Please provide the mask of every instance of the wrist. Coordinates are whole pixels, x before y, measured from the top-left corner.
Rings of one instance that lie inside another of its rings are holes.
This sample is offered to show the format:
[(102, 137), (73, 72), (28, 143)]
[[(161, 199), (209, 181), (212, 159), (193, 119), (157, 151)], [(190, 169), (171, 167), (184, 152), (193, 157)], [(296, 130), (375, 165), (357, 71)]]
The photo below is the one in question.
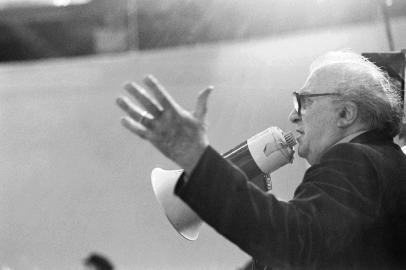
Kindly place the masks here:
[(184, 171), (186, 175), (190, 175), (198, 164), (202, 156), (206, 150), (206, 148), (210, 145), (207, 143), (204, 143), (196, 145), (190, 149), (187, 154), (184, 155), (184, 158), (182, 164), (179, 164)]

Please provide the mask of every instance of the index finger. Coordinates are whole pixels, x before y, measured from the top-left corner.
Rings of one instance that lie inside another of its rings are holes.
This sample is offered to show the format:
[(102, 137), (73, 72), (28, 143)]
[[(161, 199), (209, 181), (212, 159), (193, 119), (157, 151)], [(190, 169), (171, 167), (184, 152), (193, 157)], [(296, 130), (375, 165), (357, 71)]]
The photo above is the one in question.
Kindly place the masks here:
[(144, 82), (148, 87), (151, 91), (152, 93), (165, 110), (169, 108), (172, 109), (176, 107), (176, 102), (164, 88), (153, 75), (149, 75), (145, 77)]

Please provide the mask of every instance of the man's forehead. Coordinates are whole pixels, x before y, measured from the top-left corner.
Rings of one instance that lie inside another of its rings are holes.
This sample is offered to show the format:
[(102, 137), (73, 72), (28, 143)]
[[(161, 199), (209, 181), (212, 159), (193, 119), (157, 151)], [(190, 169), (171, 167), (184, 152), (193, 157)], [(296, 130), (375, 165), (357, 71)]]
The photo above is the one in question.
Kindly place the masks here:
[(328, 69), (319, 69), (314, 71), (310, 74), (309, 75), (302, 88), (298, 91), (300, 94), (317, 93), (331, 92), (335, 92), (335, 91), (337, 84), (337, 74)]

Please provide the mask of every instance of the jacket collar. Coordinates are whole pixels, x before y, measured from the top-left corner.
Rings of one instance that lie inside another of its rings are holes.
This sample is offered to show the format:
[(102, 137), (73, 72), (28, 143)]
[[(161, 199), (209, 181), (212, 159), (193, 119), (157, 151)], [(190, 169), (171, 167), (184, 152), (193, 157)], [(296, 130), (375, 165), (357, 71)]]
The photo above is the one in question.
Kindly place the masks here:
[(350, 141), (350, 142), (355, 143), (382, 143), (393, 142), (393, 138), (391, 136), (384, 132), (380, 130), (374, 129), (375, 130), (370, 130), (363, 133), (357, 136)]

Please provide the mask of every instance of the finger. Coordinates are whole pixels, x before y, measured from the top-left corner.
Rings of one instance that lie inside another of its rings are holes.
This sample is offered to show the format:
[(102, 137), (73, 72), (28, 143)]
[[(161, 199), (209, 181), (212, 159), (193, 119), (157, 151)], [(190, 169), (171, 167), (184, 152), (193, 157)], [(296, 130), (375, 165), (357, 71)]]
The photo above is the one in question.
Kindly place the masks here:
[(176, 103), (173, 99), (160, 83), (159, 83), (157, 79), (151, 75), (147, 75), (149, 76), (145, 77), (144, 82), (148, 87), (151, 91), (160, 104), (162, 105), (163, 109), (172, 109), (176, 107)]
[(209, 87), (199, 93), (197, 100), (195, 112), (194, 114), (196, 118), (203, 122), (205, 121), (205, 119), (207, 112), (207, 108), (208, 98), (210, 94), (213, 90), (213, 86), (209, 86)]
[(160, 117), (158, 116), (162, 113), (162, 109), (158, 107), (155, 103), (142, 87), (134, 83), (127, 83), (124, 87), (130, 94), (134, 96), (147, 111), (155, 117)]
[(141, 120), (143, 112), (143, 110), (142, 110), (131, 102), (127, 97), (120, 97), (116, 99), (116, 101), (117, 105), (124, 111), (132, 118), (137, 122)]
[(118, 97), (116, 101), (119, 107), (124, 111), (135, 121), (150, 129), (154, 128), (153, 127), (153, 119), (151, 115), (146, 111), (144, 111), (140, 109), (136, 106), (126, 97)]
[(146, 129), (142, 127), (139, 123), (133, 120), (132, 118), (128, 117), (123, 117), (121, 120), (122, 125), (133, 133), (144, 139), (148, 139), (148, 133)]

